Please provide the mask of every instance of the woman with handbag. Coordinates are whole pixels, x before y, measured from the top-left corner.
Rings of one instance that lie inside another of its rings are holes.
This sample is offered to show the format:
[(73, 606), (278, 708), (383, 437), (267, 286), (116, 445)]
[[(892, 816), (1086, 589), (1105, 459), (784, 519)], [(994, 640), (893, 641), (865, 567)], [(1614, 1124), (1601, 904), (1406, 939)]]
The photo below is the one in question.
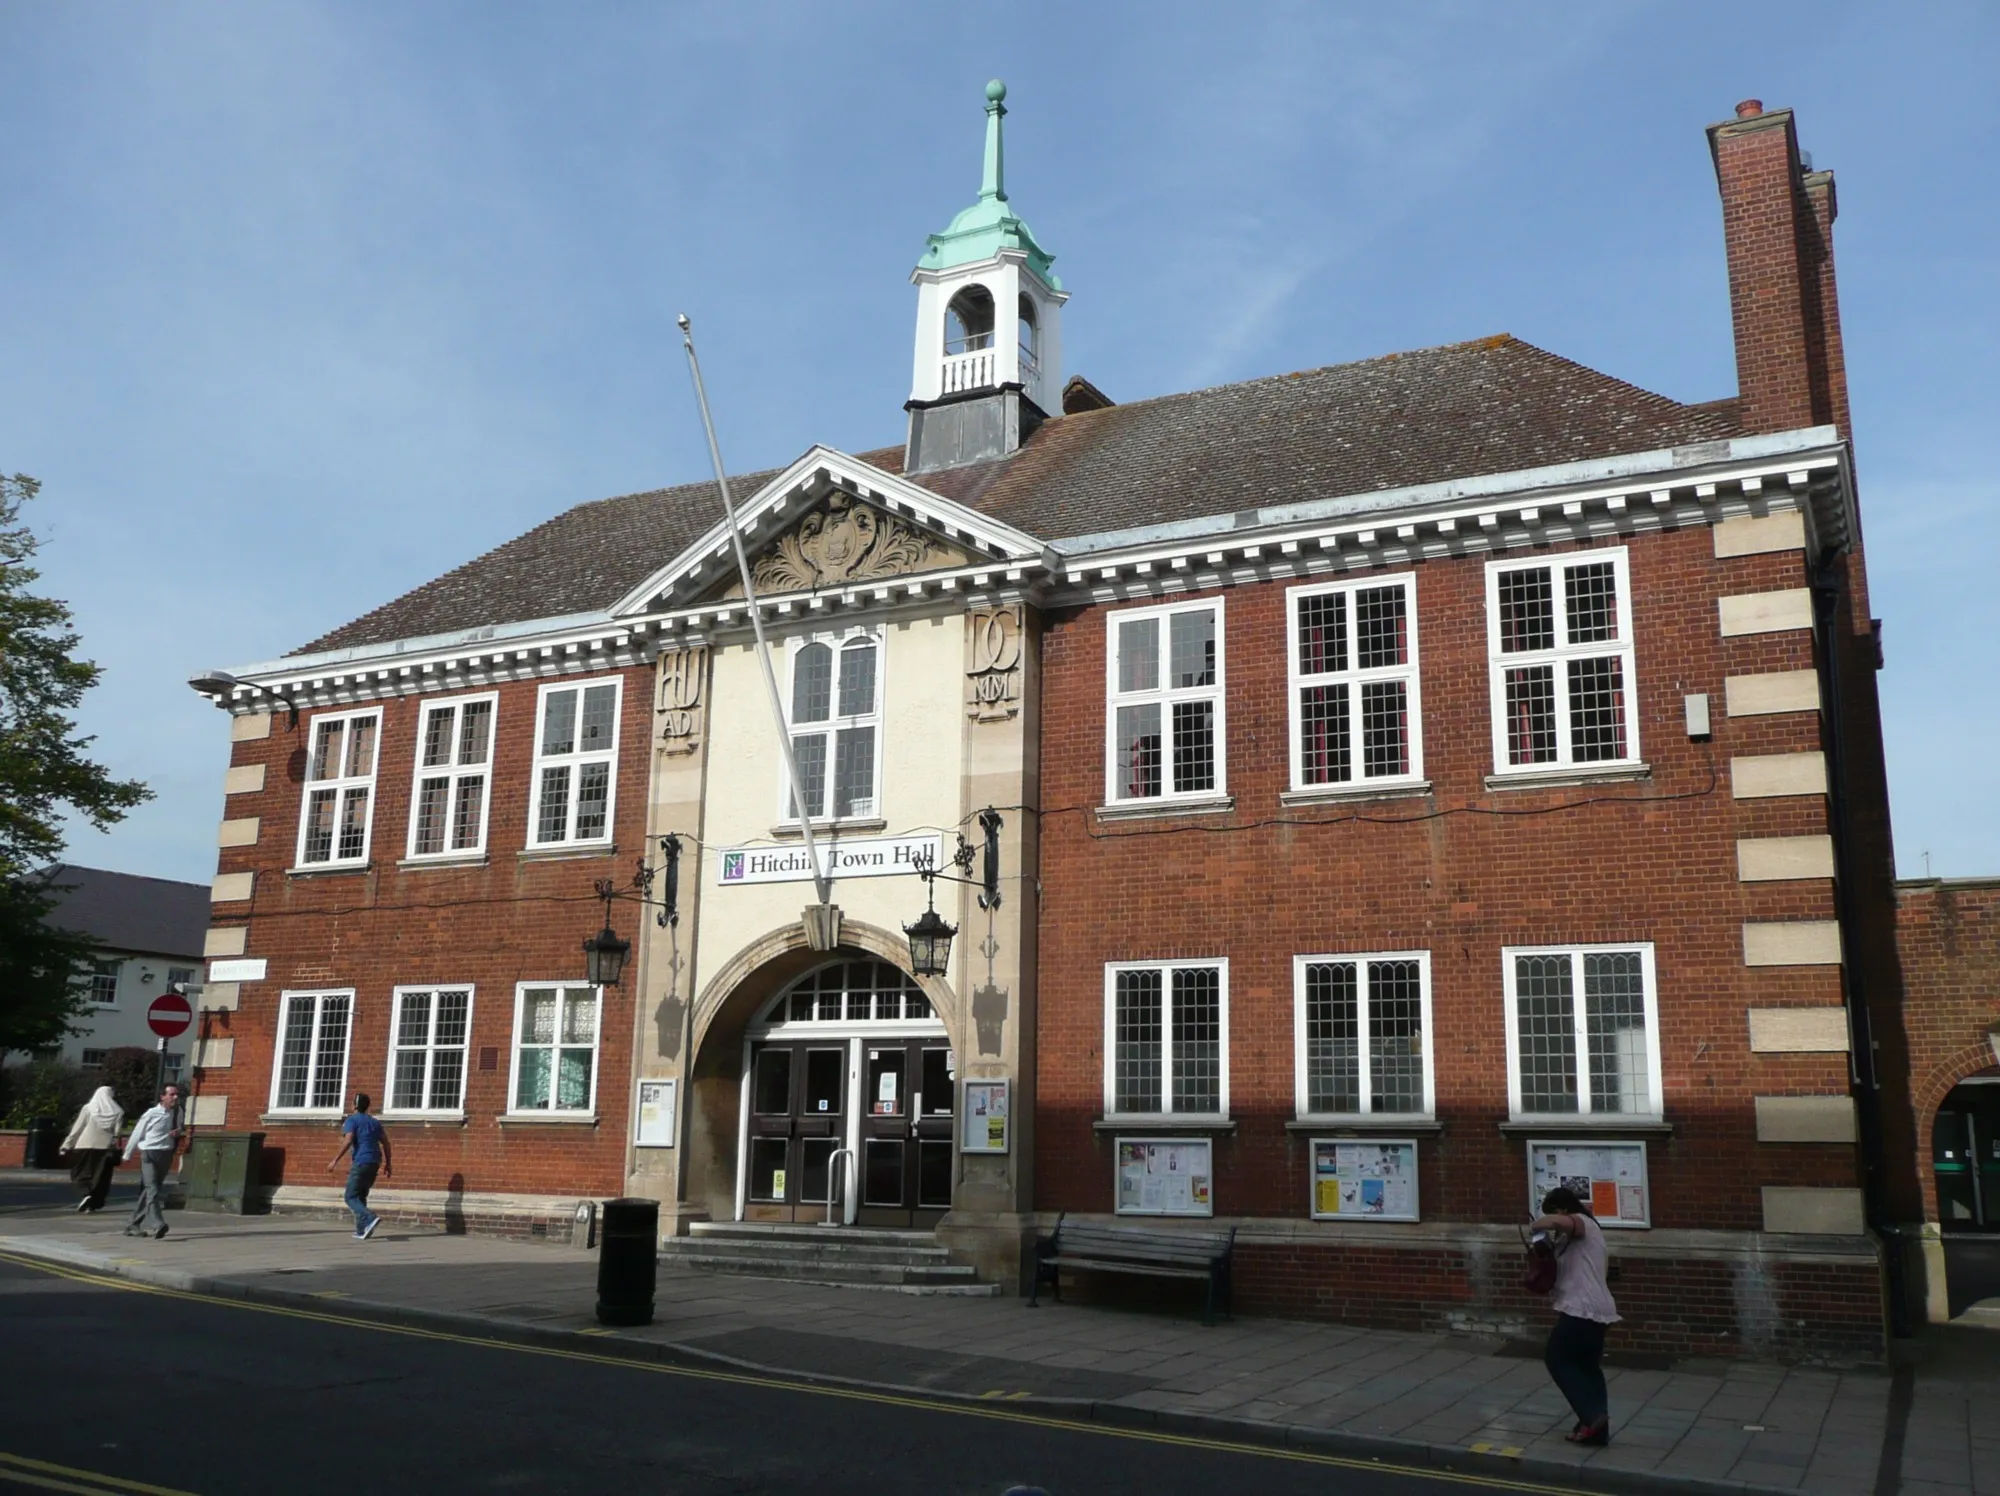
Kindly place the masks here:
[(103, 1208), (116, 1164), (115, 1152), (118, 1133), (124, 1114), (110, 1086), (101, 1086), (79, 1110), (60, 1151), (68, 1155), (72, 1182), (79, 1195), (78, 1213), (91, 1213)]
[[(1606, 1281), (1607, 1262), (1603, 1232), (1575, 1191), (1560, 1187), (1547, 1193), (1531, 1230), (1536, 1233), (1560, 1233), (1564, 1243), (1555, 1254), (1551, 1304), (1558, 1316), (1545, 1348), (1545, 1364), (1579, 1420), (1567, 1439), (1574, 1443), (1599, 1446), (1609, 1443), (1608, 1392), (1601, 1364), (1607, 1327), (1620, 1319)], [(1538, 1275), (1531, 1264), (1530, 1287)]]

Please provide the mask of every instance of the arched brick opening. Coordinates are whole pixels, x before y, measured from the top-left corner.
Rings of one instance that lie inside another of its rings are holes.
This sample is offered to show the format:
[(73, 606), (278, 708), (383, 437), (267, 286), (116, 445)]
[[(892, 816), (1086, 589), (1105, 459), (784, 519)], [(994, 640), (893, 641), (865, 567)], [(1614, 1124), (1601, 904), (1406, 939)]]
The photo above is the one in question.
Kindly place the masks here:
[[(908, 943), (900, 936), (863, 922), (843, 919), (839, 947), (829, 952), (810, 949), (802, 923), (778, 927), (746, 945), (710, 979), (696, 996), (693, 1017), (693, 1052), (689, 1073), (687, 1200), (719, 1221), (735, 1218), (744, 1037), (750, 1022), (786, 985), (825, 962), (862, 956), (883, 960), (910, 975)], [(958, 995), (946, 979), (911, 976), (924, 991), (954, 1050), (966, 1054), (966, 1016)]]

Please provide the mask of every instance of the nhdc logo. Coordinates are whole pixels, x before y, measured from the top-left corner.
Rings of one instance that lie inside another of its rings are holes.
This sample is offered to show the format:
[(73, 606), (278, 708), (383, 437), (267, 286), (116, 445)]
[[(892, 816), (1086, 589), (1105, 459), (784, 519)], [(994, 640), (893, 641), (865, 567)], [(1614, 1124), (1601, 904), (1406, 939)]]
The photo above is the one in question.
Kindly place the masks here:
[(722, 879), (724, 883), (742, 881), (745, 871), (745, 854), (741, 852), (726, 852), (723, 858)]

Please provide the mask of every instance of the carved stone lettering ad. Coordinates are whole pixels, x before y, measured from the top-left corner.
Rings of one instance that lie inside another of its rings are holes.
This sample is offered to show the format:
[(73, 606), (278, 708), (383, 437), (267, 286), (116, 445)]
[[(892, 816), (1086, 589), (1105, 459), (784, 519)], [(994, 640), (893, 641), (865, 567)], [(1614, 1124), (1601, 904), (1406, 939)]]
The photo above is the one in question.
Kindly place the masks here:
[(978, 721), (1004, 720), (1015, 715), (1020, 709), (1023, 608), (1018, 604), (975, 609), (967, 615), (970, 652), (967, 704), (968, 715)]
[(956, 555), (930, 535), (843, 492), (834, 492), (814, 506), (793, 530), (779, 538), (753, 566), (753, 581), (760, 592), (790, 592), (893, 576), (955, 564)]
[(702, 722), (702, 694), (707, 661), (707, 646), (686, 646), (665, 652), (660, 656), (658, 669), (659, 689), (657, 708), (660, 719), (660, 739), (663, 750), (672, 753), (692, 753), (699, 745)]

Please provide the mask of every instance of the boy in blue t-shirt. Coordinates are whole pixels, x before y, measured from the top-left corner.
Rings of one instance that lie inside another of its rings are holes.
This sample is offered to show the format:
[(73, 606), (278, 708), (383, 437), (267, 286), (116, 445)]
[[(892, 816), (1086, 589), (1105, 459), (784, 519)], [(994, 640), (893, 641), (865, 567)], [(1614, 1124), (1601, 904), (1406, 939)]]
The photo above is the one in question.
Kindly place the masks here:
[(373, 1234), (382, 1219), (368, 1208), (368, 1196), (379, 1170), (383, 1177), (392, 1177), (391, 1151), (386, 1131), (380, 1122), (368, 1113), (372, 1103), (369, 1094), (359, 1093), (355, 1097), (354, 1111), (343, 1123), (344, 1143), (327, 1168), (330, 1173), (352, 1149), (352, 1160), (345, 1193), (345, 1203), (355, 1217), (357, 1240), (365, 1240)]

